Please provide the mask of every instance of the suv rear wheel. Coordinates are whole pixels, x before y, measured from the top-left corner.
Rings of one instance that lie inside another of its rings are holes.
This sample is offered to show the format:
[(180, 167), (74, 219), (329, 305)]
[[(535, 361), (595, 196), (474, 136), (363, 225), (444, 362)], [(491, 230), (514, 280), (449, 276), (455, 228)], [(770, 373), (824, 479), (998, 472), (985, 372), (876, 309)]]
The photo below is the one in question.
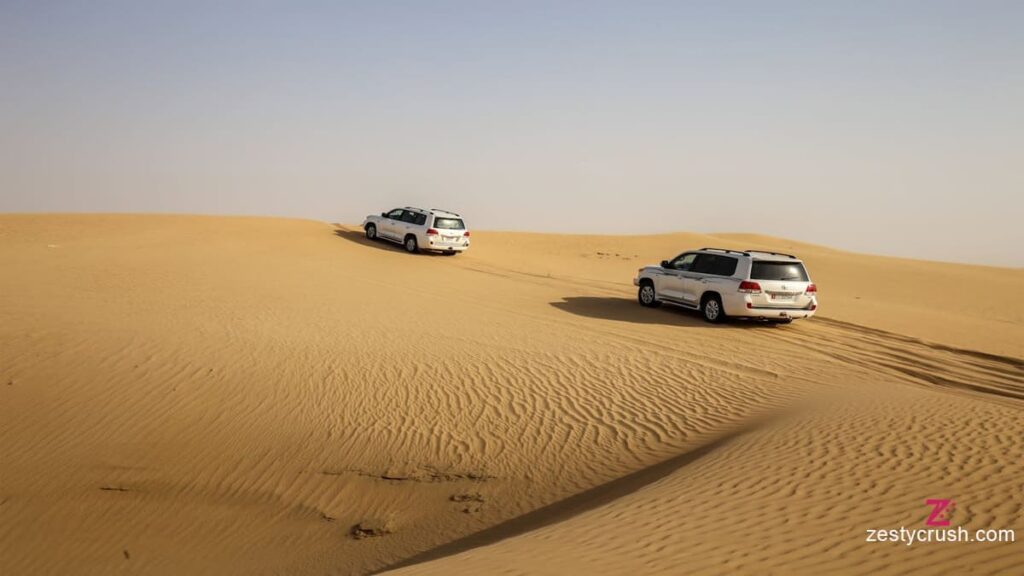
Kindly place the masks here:
[(705, 320), (711, 323), (720, 323), (724, 321), (726, 317), (720, 297), (716, 294), (710, 294), (703, 297), (701, 307), (701, 311)]
[(657, 307), (661, 305), (661, 302), (657, 300), (653, 282), (648, 280), (641, 282), (638, 293), (638, 300), (641, 305), (647, 307)]
[(418, 253), (418, 244), (417, 240), (415, 236), (410, 234), (405, 239), (404, 246), (407, 252), (412, 253)]

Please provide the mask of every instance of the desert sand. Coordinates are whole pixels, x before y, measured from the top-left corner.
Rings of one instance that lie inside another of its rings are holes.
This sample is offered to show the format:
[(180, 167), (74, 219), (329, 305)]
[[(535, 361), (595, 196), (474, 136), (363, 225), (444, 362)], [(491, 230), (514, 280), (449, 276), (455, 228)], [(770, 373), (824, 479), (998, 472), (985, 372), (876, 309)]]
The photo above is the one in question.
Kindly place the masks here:
[[(1021, 573), (1024, 565), (1024, 270), (930, 262), (858, 254), (752, 234), (597, 236), (474, 232), (472, 250), (457, 257), (406, 254), (397, 246), (366, 241), (357, 227), (289, 219), (135, 215), (2, 215), (0, 224), (0, 574), (416, 574)], [(631, 280), (637, 268), (701, 245), (794, 251), (804, 258), (820, 291), (821, 315), (786, 327), (742, 322), (711, 327), (687, 311), (638, 307)], [(1015, 543), (867, 543), (866, 529), (924, 528), (928, 498), (952, 498), (954, 527), (1017, 530)]]

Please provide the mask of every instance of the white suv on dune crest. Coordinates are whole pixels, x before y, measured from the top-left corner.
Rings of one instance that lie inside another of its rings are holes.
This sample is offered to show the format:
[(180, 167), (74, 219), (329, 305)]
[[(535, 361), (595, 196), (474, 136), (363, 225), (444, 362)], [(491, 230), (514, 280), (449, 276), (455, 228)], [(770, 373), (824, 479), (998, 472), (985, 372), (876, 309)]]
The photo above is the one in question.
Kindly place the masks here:
[(703, 248), (698, 250), (686, 252), (669, 261), (663, 261), (660, 266), (648, 266), (639, 270), (633, 284), (639, 287), (638, 300), (642, 306), (655, 307), (667, 302), (700, 311), (708, 322), (722, 322), (728, 317), (756, 318), (788, 323), (797, 318), (808, 318), (814, 315), (817, 308), (817, 288), (810, 280), (802, 261), (791, 255), (751, 250), (739, 251), (714, 248)]
[(437, 209), (426, 210), (413, 207), (406, 207), (384, 212), (379, 216), (371, 215), (364, 220), (363, 227), (367, 238), (371, 240), (383, 239), (402, 244), (408, 252), (414, 253), (424, 250), (440, 252), (446, 255), (452, 255), (467, 250), (470, 244), (470, 234), (459, 214)]

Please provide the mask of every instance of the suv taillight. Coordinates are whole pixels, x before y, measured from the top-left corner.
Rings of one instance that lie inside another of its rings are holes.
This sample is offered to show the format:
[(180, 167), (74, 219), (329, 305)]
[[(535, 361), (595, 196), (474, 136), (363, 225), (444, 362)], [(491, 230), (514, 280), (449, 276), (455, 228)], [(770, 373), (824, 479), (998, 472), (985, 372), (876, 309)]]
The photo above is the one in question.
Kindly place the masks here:
[(806, 290), (806, 294), (810, 296), (816, 296), (817, 290), (816, 285), (812, 283), (807, 286)]
[(464, 233), (464, 237), (470, 237), (470, 233), (471, 232), (467, 231)]
[(439, 234), (437, 230), (432, 228), (428, 228), (427, 232), (426, 230), (426, 235), (430, 236), (434, 235), (435, 236)]
[(739, 286), (738, 290), (740, 293), (755, 294), (759, 294), (763, 291), (760, 286), (757, 282), (746, 281), (742, 281)]

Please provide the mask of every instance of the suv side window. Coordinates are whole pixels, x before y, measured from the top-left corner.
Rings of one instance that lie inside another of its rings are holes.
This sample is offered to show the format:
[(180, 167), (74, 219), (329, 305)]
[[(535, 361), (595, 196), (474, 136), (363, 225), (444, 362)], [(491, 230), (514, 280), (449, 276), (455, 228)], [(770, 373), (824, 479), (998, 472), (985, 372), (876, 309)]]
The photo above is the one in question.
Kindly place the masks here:
[(700, 254), (693, 264), (692, 271), (698, 273), (708, 274), (712, 273), (716, 256), (711, 254)]
[(737, 267), (738, 261), (737, 259), (729, 256), (717, 256), (716, 260), (717, 260), (713, 274), (723, 276), (732, 276), (735, 272)]
[(404, 210), (400, 209), (395, 209), (387, 213), (387, 218), (395, 220), (401, 220)]
[(738, 263), (736, 259), (728, 256), (713, 254), (700, 254), (694, 263), (692, 271), (698, 273), (722, 276), (732, 276), (736, 269)]
[(670, 262), (669, 267), (672, 269), (680, 271), (690, 271), (693, 265), (695, 259), (698, 255), (694, 253), (685, 253), (678, 256)]
[(414, 223), (415, 224), (419, 226), (425, 225), (427, 217), (425, 214), (417, 214)]
[(415, 223), (417, 217), (417, 213), (406, 210), (403, 214), (401, 220), (407, 223)]

